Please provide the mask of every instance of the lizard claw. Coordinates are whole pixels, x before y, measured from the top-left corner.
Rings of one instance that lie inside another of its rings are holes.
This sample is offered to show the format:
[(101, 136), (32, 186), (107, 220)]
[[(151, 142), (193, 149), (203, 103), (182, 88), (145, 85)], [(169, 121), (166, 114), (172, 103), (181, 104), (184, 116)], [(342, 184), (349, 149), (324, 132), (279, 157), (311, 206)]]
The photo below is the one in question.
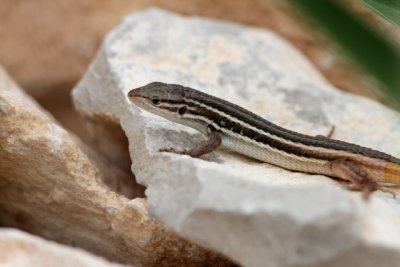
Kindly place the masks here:
[(379, 188), (378, 190), (382, 191), (383, 192), (391, 195), (394, 199), (396, 198), (396, 194), (395, 190), (394, 190), (387, 188)]
[(184, 154), (182, 155), (186, 154), (186, 152), (184, 149), (183, 151), (179, 151), (173, 148), (163, 148), (158, 150), (160, 151), (158, 152), (165, 152), (179, 154)]

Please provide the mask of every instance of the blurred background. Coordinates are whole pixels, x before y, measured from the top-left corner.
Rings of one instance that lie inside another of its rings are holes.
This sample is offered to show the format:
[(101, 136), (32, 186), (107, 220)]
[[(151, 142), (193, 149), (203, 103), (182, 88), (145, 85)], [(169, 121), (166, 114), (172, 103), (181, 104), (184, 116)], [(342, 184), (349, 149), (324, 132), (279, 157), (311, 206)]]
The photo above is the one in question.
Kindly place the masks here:
[[(314, 16), (300, 12), (301, 7), (288, 1), (260, 0), (217, 0), (82, 0), (78, 1), (58, 0), (37, 0), (33, 1), (15, 0), (2, 0), (0, 4), (0, 63), (13, 78), (46, 109), (50, 111), (64, 126), (85, 140), (87, 138), (82, 120), (72, 106), (70, 91), (83, 75), (96, 53), (105, 34), (118, 24), (125, 15), (151, 7), (157, 7), (186, 15), (193, 15), (218, 19), (269, 29), (283, 37), (300, 50), (321, 72), (333, 85), (342, 90), (384, 101), (384, 96), (377, 88), (377, 83), (370, 73), (365, 72), (341, 52), (338, 44), (327, 37), (316, 25), (322, 22), (311, 23), (305, 18)], [(396, 23), (382, 17), (362, 1), (354, 0), (341, 0), (336, 3), (359, 20), (368, 29), (385, 39), (386, 43), (396, 46), (400, 43), (400, 32)], [(371, 54), (380, 51), (366, 51)]]

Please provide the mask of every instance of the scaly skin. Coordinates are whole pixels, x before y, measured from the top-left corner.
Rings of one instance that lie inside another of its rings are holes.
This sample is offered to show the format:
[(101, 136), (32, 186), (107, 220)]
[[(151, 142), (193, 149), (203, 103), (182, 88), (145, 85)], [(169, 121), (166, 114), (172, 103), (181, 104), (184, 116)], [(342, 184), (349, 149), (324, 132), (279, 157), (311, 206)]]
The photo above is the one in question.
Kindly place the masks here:
[(220, 145), (247, 156), (290, 170), (326, 175), (348, 181), (350, 181), (349, 189), (362, 191), (365, 197), (369, 196), (372, 191), (379, 190), (393, 194), (392, 190), (382, 187), (388, 184), (400, 185), (400, 159), (379, 151), (353, 144), (320, 136), (311, 136), (298, 133), (278, 126), (245, 109), (227, 101), (201, 92), (194, 89), (174, 84), (167, 84), (156, 82), (130, 91), (128, 96), (131, 101), (141, 108), (170, 120), (193, 128), (208, 136), (208, 140), (201, 143), (191, 150), (177, 151), (171, 148), (164, 149), (160, 151), (189, 155), (195, 158), (217, 149)]

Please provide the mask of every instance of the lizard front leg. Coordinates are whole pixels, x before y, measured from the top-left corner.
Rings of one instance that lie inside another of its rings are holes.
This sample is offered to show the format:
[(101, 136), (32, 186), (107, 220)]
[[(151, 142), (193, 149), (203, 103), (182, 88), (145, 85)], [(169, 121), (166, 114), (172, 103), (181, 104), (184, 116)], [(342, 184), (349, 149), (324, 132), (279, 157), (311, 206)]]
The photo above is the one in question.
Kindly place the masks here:
[(188, 150), (186, 150), (178, 151), (173, 148), (166, 148), (158, 150), (161, 152), (169, 152), (179, 154), (188, 155), (192, 157), (198, 157), (211, 152), (216, 149), (221, 145), (221, 138), (220, 133), (208, 127), (208, 139), (198, 144), (195, 148)]

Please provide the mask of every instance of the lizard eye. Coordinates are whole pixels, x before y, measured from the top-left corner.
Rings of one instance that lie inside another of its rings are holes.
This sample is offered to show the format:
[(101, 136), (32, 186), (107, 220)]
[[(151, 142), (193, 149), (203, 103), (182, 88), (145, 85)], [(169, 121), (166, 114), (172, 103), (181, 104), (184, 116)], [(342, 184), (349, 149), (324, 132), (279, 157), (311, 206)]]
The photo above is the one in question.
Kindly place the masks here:
[(156, 97), (152, 97), (154, 98), (151, 98), (152, 103), (155, 105), (161, 104), (160, 103), (160, 98)]

